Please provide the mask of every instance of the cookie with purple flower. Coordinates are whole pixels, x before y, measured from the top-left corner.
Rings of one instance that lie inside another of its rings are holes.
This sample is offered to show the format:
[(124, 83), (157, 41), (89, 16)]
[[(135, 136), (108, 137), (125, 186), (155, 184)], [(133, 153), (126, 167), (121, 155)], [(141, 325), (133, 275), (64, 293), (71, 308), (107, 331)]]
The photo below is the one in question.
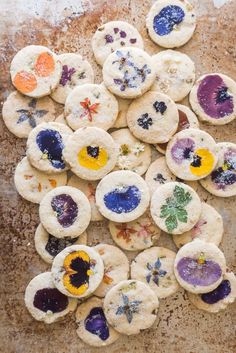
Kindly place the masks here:
[(130, 24), (126, 22), (122, 21), (111, 21), (97, 28), (97, 29), (92, 39), (92, 47), (95, 58), (98, 64), (103, 65), (107, 57), (117, 49), (124, 47), (137, 47), (143, 49), (143, 42), (142, 38), (137, 29)]
[(61, 104), (65, 104), (66, 98), (75, 87), (81, 85), (88, 83), (94, 83), (94, 73), (92, 67), (88, 61), (84, 59), (81, 55), (73, 53), (65, 53), (67, 54), (62, 54), (58, 56), (58, 57), (62, 64), (62, 71), (60, 80), (59, 84), (51, 94), (51, 97), (57, 102)]
[(225, 257), (221, 250), (213, 243), (208, 243), (200, 239), (196, 239), (189, 243), (188, 243), (181, 247), (176, 256), (174, 266), (174, 270), (176, 278), (181, 286), (189, 292), (196, 294), (207, 293), (217, 288), (221, 283), (226, 272), (226, 262)]
[(209, 176), (205, 178), (200, 181), (201, 185), (209, 192), (214, 195), (221, 197), (228, 197), (236, 195), (236, 144), (229, 142), (221, 142), (216, 145), (216, 149), (218, 158), (218, 162), (214, 169)]
[(149, 249), (145, 250), (139, 254), (133, 261), (131, 265), (131, 278), (141, 281), (150, 286), (150, 288), (154, 291), (158, 298), (165, 298), (175, 293), (180, 288), (174, 274), (174, 262), (176, 253), (168, 249), (161, 247), (152, 247)]
[(21, 94), (17, 91), (13, 91), (7, 98), (3, 105), (2, 112), (2, 116), (5, 123), (8, 129), (16, 136), (20, 138), (27, 138), (30, 132), (39, 124), (43, 122), (49, 122), (55, 120), (55, 109), (54, 102), (49, 97), (37, 98), (31, 98)]
[(151, 39), (157, 44), (163, 47), (168, 48), (172, 48), (179, 47), (183, 45), (189, 41), (193, 34), (196, 26), (196, 17), (193, 5), (186, 0), (159, 0), (154, 3), (149, 12), (146, 19), (146, 25), (148, 33)]
[(201, 121), (206, 122), (213, 125), (222, 125), (227, 124), (235, 119), (236, 115), (236, 82), (229, 77), (225, 75), (218, 73), (213, 73), (201, 76), (196, 82), (190, 93), (189, 100), (193, 110), (198, 116)]
[(150, 89), (155, 79), (155, 70), (151, 56), (141, 49), (133, 47), (125, 47), (116, 50), (107, 57), (103, 67), (103, 79), (106, 86), (110, 91), (120, 97), (127, 98), (134, 98), (140, 96), (148, 90)]

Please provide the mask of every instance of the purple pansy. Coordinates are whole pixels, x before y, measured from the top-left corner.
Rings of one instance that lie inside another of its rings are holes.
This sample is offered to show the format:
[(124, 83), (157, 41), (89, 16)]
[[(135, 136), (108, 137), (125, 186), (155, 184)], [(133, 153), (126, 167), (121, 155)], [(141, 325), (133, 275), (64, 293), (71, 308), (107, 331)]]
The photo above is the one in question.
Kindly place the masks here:
[(236, 182), (236, 150), (232, 148), (230, 148), (225, 152), (224, 157), (224, 161), (223, 165), (215, 170), (211, 173), (211, 180), (216, 184), (218, 189), (220, 189), (224, 190), (226, 186), (235, 184)]
[(63, 65), (62, 68), (62, 73), (61, 78), (59, 83), (63, 86), (65, 86), (69, 80), (70, 81), (71, 81), (72, 75), (76, 72), (75, 68), (71, 67), (70, 69), (68, 66), (69, 65)]
[(173, 146), (171, 149), (171, 155), (173, 159), (177, 164), (181, 164), (185, 159), (190, 159), (193, 157), (194, 147), (195, 149), (195, 144), (193, 140), (189, 138), (182, 138), (184, 139), (179, 139)]
[(231, 285), (229, 280), (223, 280), (217, 288), (210, 292), (202, 294), (201, 297), (201, 298), (205, 303), (210, 304), (214, 304), (227, 297), (231, 292)]
[(85, 318), (84, 323), (85, 329), (89, 332), (98, 336), (101, 340), (106, 341), (109, 337), (109, 329), (107, 321), (102, 308), (100, 307), (93, 307), (87, 317)]
[(152, 279), (154, 283), (158, 286), (159, 286), (159, 279), (160, 277), (164, 277), (167, 273), (167, 271), (163, 270), (161, 270), (161, 262), (159, 257), (156, 262), (153, 264), (147, 263), (147, 268), (149, 271), (148, 276), (147, 274), (146, 279), (147, 283), (150, 283), (151, 279)]
[(77, 204), (70, 195), (66, 194), (61, 194), (53, 197), (51, 201), (51, 206), (53, 210), (54, 211), (55, 211), (58, 222), (65, 228), (69, 227), (73, 225), (77, 217), (78, 213), (78, 206)]
[(28, 121), (29, 125), (33, 128), (36, 127), (37, 123), (36, 119), (40, 118), (47, 114), (48, 112), (47, 110), (41, 109), (36, 109), (37, 102), (38, 101), (34, 98), (29, 101), (28, 106), (31, 109), (20, 109), (15, 111), (20, 114), (18, 120), (17, 119), (17, 124), (19, 124), (25, 121)]

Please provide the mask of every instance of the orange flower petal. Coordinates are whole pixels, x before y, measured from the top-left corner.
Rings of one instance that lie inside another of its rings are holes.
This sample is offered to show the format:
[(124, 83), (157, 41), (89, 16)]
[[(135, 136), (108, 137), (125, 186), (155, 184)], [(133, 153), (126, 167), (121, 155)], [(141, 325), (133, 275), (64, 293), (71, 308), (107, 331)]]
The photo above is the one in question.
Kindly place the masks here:
[(37, 82), (36, 77), (32, 74), (28, 72), (24, 71), (21, 71), (17, 73), (13, 80), (13, 83), (16, 88), (22, 93), (29, 93), (33, 91), (37, 86)]
[(57, 185), (57, 184), (56, 180), (52, 179), (49, 179), (50, 184), (54, 189)]
[(41, 192), (42, 188), (42, 186), (40, 182), (38, 185), (38, 191)]
[(34, 67), (36, 74), (41, 77), (46, 77), (50, 75), (55, 69), (55, 63), (54, 59), (51, 54), (47, 52), (44, 52), (40, 54), (37, 59)]

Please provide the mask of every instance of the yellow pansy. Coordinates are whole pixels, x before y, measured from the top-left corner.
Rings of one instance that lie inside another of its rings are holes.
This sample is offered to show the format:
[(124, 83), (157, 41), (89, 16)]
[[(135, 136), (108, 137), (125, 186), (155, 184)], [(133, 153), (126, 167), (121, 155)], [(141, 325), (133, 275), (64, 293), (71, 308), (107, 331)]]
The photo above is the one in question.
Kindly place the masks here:
[(197, 176), (203, 176), (207, 175), (213, 170), (214, 164), (214, 157), (212, 153), (207, 149), (201, 148), (203, 149), (198, 149), (194, 152), (193, 161), (190, 165), (190, 169), (192, 173), (193, 174)]
[(78, 158), (79, 164), (83, 167), (88, 168), (86, 169), (98, 170), (102, 168), (106, 165), (108, 160), (108, 156), (107, 151), (103, 148), (96, 146), (88, 146), (81, 149), (78, 154)]

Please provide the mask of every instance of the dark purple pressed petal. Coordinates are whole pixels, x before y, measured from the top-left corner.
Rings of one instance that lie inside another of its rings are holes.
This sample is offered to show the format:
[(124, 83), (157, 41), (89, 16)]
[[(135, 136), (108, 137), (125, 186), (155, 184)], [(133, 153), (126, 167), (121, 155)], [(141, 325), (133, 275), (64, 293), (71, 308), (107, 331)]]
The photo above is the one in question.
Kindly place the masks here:
[(101, 307), (97, 307), (93, 308), (85, 319), (84, 322), (85, 329), (91, 333), (97, 335), (100, 339), (104, 341), (108, 339), (109, 337), (109, 330), (106, 318), (105, 317), (103, 310)]
[(78, 237), (74, 238), (68, 238), (70, 237), (64, 238), (57, 238), (50, 234), (49, 235), (48, 240), (46, 246), (45, 245), (45, 250), (53, 257), (54, 257), (60, 252), (68, 246), (73, 245), (78, 239)]
[(112, 35), (109, 34), (105, 35), (106, 44), (107, 43), (112, 43), (114, 41)]
[(120, 85), (124, 82), (120, 79), (113, 79), (114, 83), (118, 85)]
[(201, 298), (205, 303), (210, 304), (214, 304), (223, 299), (227, 297), (231, 292), (231, 288), (230, 281), (228, 280), (223, 280), (217, 288), (212, 291), (208, 293), (205, 293), (201, 295)]
[(218, 263), (214, 261), (210, 260), (206, 260), (203, 264), (199, 264), (196, 259), (188, 257), (184, 257), (179, 261), (177, 265), (177, 269), (178, 273), (182, 280), (192, 285), (197, 286), (208, 286), (218, 281), (222, 275), (222, 271)]
[(75, 68), (71, 67), (70, 69), (67, 65), (63, 65), (62, 68), (62, 73), (61, 78), (59, 83), (63, 86), (65, 86), (69, 80), (70, 81), (71, 81), (72, 75), (76, 72)]
[(141, 193), (139, 189), (134, 185), (130, 186), (124, 186), (123, 188), (115, 189), (112, 191), (104, 195), (104, 202), (106, 207), (113, 212), (117, 213), (118, 214), (124, 213), (128, 213), (132, 211), (137, 208), (141, 200)]
[(67, 194), (59, 194), (61, 195), (57, 195), (52, 198), (51, 205), (52, 209), (56, 212), (58, 222), (65, 228), (70, 227), (74, 222), (78, 214), (78, 207), (77, 203), (73, 200), (71, 196)]
[(125, 38), (127, 35), (125, 31), (120, 31), (120, 36), (121, 38)]
[(119, 28), (114, 28), (114, 32), (115, 34), (119, 32)]
[(173, 146), (171, 149), (171, 155), (173, 159), (177, 164), (181, 164), (184, 159), (187, 159), (191, 157), (191, 152), (193, 152), (195, 147), (195, 144), (193, 140), (189, 138), (178, 139), (177, 141)]
[(137, 39), (135, 38), (131, 38), (130, 41), (131, 44), (135, 44), (137, 41)]
[(50, 311), (53, 313), (58, 313), (66, 309), (68, 305), (68, 297), (63, 294), (55, 288), (45, 288), (38, 290), (35, 294), (33, 304), (36, 308), (44, 312)]

